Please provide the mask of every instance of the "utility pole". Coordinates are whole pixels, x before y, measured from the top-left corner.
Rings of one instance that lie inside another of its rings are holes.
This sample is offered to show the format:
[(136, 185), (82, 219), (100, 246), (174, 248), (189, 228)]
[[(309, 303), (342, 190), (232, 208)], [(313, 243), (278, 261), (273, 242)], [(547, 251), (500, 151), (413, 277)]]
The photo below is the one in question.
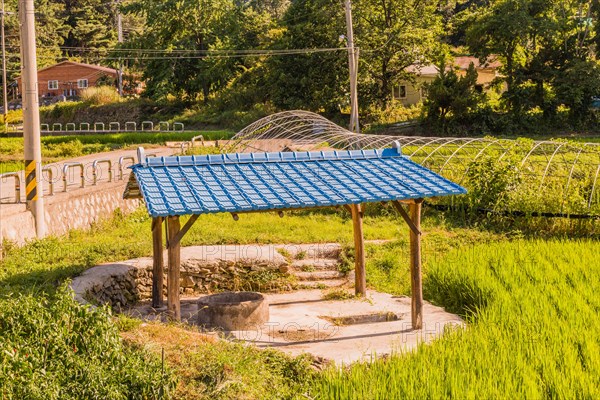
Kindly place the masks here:
[[(120, 0), (117, 0), (116, 3), (117, 23), (117, 27), (118, 43), (123, 43), (123, 33), (122, 20), (122, 16), (119, 9)], [(119, 61), (118, 80), (118, 92), (120, 96), (123, 96), (123, 65), (122, 61)]]
[(6, 48), (5, 37), (5, 15), (11, 14), (13, 13), (5, 13), (5, 2), (6, 1), (2, 0), (1, 5), (1, 18), (0, 25), (1, 23), (0, 31), (2, 50), (2, 66), (3, 88), (3, 114), (4, 118), (5, 132), (8, 132), (8, 108), (7, 85), (7, 74), (6, 57), (6, 53), (5, 46)]
[(37, 239), (45, 237), (46, 229), (43, 197), (41, 148), (40, 137), (40, 126), (37, 67), (34, 0), (19, 0), (19, 11), (21, 46), (21, 57), (23, 112), (23, 124), (26, 192), (27, 208), (32, 212), (35, 222)]
[(358, 58), (358, 49), (355, 49), (354, 44), (353, 30), (352, 13), (351, 0), (345, 0), (345, 12), (347, 28), (347, 37), (349, 61), (350, 83), (351, 109), (351, 114), (349, 128), (350, 131), (358, 133), (360, 132), (358, 109), (357, 86)]

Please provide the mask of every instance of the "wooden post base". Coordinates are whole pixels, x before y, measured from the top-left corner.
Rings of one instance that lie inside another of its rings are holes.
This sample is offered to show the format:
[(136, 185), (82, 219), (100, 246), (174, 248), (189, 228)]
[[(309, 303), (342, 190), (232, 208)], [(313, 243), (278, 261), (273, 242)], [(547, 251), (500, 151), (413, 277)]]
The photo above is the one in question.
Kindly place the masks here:
[(363, 226), (362, 220), (363, 214), (361, 204), (354, 204), (350, 206), (352, 215), (354, 236), (355, 254), (355, 294), (365, 296), (366, 294), (366, 280), (365, 257)]
[(175, 239), (179, 233), (180, 229), (180, 222), (178, 216), (167, 216), (168, 246), (168, 268), (167, 291), (168, 312), (171, 319), (177, 321), (181, 320), (179, 285), (180, 287), (180, 242)]

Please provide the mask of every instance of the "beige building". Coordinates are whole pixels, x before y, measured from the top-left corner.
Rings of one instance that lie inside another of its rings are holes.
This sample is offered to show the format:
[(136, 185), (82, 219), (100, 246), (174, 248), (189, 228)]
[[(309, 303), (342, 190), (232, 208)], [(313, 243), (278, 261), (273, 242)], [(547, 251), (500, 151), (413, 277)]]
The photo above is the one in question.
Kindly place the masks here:
[[(428, 65), (419, 65), (415, 64), (408, 67), (406, 71), (416, 75), (415, 82), (402, 81), (393, 88), (393, 99), (401, 103), (405, 106), (415, 105), (424, 101), (427, 97), (427, 87), (437, 76), (439, 72), (438, 67), (432, 64)], [(464, 76), (471, 63), (473, 63), (478, 73), (477, 84), (481, 90), (486, 90), (490, 87), (490, 83), (499, 76), (498, 69), (501, 65), (499, 61), (495, 60), (482, 64), (477, 57), (462, 56), (454, 58), (454, 66), (459, 76)]]

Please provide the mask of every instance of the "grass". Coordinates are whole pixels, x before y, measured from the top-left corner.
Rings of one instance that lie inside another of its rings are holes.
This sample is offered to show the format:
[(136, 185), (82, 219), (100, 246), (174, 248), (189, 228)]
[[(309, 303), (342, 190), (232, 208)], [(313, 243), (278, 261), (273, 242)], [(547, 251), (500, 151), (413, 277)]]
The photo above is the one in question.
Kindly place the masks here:
[[(352, 399), (359, 398), (379, 399), (396, 398), (597, 398), (600, 394), (600, 304), (597, 293), (600, 288), (600, 243), (592, 241), (519, 240), (510, 242), (480, 245), (456, 250), (430, 261), (424, 284), (426, 298), (464, 315), (469, 323), (467, 328), (449, 332), (431, 345), (423, 345), (414, 353), (399, 355), (369, 364), (357, 364), (348, 369), (331, 369), (317, 379), (312, 394), (318, 398)], [(368, 275), (381, 266), (373, 265)], [(396, 285), (399, 292), (405, 291), (402, 285)], [(388, 288), (375, 283), (380, 290)]]
[[(142, 145), (148, 147), (164, 145), (168, 141), (189, 141), (192, 137), (202, 134), (206, 140), (216, 140), (229, 138), (233, 133), (229, 131), (219, 131), (189, 132), (155, 133), (145, 132), (129, 133), (99, 134), (68, 136), (46, 136), (41, 139), (43, 161), (47, 163), (94, 153), (128, 148)], [(4, 138), (0, 137), (0, 173), (14, 172), (23, 168), (23, 138)]]
[(162, 368), (160, 359), (147, 351), (124, 345), (115, 324), (111, 322), (109, 310), (102, 308), (93, 309), (79, 305), (62, 285), (57, 293), (50, 296), (16, 295), (0, 300), (0, 397), (4, 399), (138, 399), (159, 398), (170, 393), (175, 383), (173, 376)]
[(233, 343), (217, 340), (187, 327), (150, 323), (141, 325), (122, 334), (127, 342), (159, 356), (164, 348), (165, 361), (176, 371), (180, 379), (174, 395), (178, 399), (285, 399), (295, 397), (307, 392), (314, 372), (310, 368), (311, 359), (307, 356), (294, 358), (275, 350), (262, 350), (240, 343)]
[[(443, 214), (428, 211), (423, 220), (424, 298), (467, 317), (468, 328), (447, 333), (431, 345), (421, 347), (414, 353), (393, 356), (369, 365), (359, 364), (343, 369), (328, 369), (321, 373), (312, 371), (309, 359), (288, 357), (274, 350), (263, 351), (236, 343), (217, 342), (186, 326), (141, 323), (122, 317), (114, 321), (125, 341), (122, 356), (131, 366), (143, 358), (155, 366), (164, 348), (168, 377), (179, 377), (173, 397), (195, 399), (260, 398), (431, 398), (598, 397), (600, 369), (599, 304), (596, 294), (600, 288), (600, 243), (594, 240), (528, 239), (518, 232), (506, 233), (462, 226)], [(12, 301), (13, 293), (22, 293), (33, 305), (23, 311), (37, 318), (35, 307), (50, 307), (58, 284), (98, 263), (151, 255), (150, 221), (144, 209), (128, 216), (117, 214), (113, 219), (94, 225), (90, 231), (74, 231), (64, 238), (49, 238), (18, 248), (5, 244), (5, 259), (0, 264), (0, 307), (17, 310), (20, 306)], [(291, 212), (282, 219), (274, 214), (244, 214), (237, 223), (227, 214), (202, 216), (182, 241), (184, 245), (227, 243), (262, 243), (351, 242), (353, 225), (345, 211), (319, 212)], [(367, 274), (369, 287), (396, 294), (407, 294), (409, 290), (408, 257), (408, 230), (401, 219), (386, 214), (385, 209), (367, 207), (364, 224), (365, 238), (393, 240), (388, 243), (367, 245)], [(323, 294), (328, 298), (344, 298), (352, 294), (330, 291)], [(351, 263), (352, 251), (345, 247), (344, 256)], [(4, 342), (7, 334), (2, 330), (0, 343)]]
[[(113, 219), (93, 225), (89, 231), (76, 230), (63, 238), (52, 237), (31, 243), (27, 246), (19, 248), (6, 243), (4, 247), (5, 257), (0, 263), (0, 294), (12, 291), (50, 291), (61, 281), (97, 264), (152, 255), (152, 248), (150, 230), (151, 221), (144, 208), (136, 212), (126, 217), (117, 212)], [(183, 246), (207, 244), (298, 243), (350, 243), (352, 239), (352, 222), (346, 212), (306, 212), (289, 213), (282, 219), (271, 213), (245, 214), (236, 222), (227, 214), (203, 215), (181, 241)], [(486, 231), (464, 228), (456, 228), (440, 219), (435, 212), (430, 218), (424, 217), (423, 226), (427, 232), (423, 245), (426, 258), (429, 252), (436, 253), (470, 243), (500, 240), (504, 235)], [(408, 243), (408, 229), (400, 219), (377, 215), (367, 215), (364, 220), (365, 239), (399, 239), (401, 243)], [(408, 257), (405, 252), (400, 257)]]

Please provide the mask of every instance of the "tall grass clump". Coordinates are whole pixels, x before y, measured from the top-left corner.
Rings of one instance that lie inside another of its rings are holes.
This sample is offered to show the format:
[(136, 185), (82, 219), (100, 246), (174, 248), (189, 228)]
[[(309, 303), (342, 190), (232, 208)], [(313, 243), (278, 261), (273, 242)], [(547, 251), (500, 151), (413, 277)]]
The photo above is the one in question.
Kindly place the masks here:
[(81, 305), (74, 300), (70, 291), (64, 285), (53, 296), (18, 295), (0, 300), (0, 397), (4, 399), (137, 399), (166, 398), (174, 387), (174, 380), (170, 373), (164, 371), (158, 358), (139, 349), (124, 345), (107, 308), (92, 308)]
[(114, 87), (110, 86), (99, 86), (97, 87), (90, 87), (85, 89), (80, 92), (80, 97), (83, 102), (88, 104), (95, 105), (104, 105), (112, 103), (118, 103), (121, 99), (118, 93)]
[[(424, 284), (426, 298), (465, 316), (467, 327), (449, 331), (431, 345), (421, 345), (414, 353), (400, 354), (369, 364), (364, 362), (345, 369), (331, 369), (315, 381), (312, 395), (318, 398), (352, 399), (449, 398), (469, 399), (550, 398), (600, 398), (600, 265), (600, 243), (593, 241), (538, 241), (518, 240), (456, 250), (431, 261)], [(435, 331), (437, 326), (424, 326)]]

